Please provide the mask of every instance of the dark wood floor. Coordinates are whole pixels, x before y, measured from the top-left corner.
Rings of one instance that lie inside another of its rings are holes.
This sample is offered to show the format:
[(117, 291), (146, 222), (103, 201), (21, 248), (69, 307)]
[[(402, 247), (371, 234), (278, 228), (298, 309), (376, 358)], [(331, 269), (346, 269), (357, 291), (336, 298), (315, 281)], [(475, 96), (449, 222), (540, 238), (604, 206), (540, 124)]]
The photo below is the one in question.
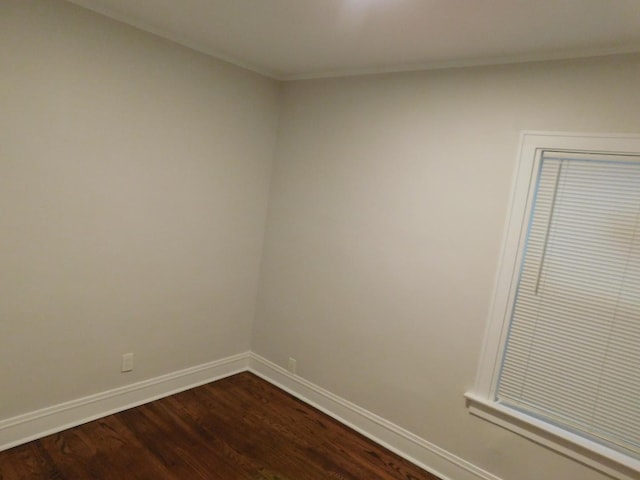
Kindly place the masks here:
[(250, 373), (243, 373), (86, 424), (0, 453), (0, 480), (46, 479), (67, 480), (107, 479), (182, 480), (188, 479), (227, 480), (434, 480), (438, 479)]

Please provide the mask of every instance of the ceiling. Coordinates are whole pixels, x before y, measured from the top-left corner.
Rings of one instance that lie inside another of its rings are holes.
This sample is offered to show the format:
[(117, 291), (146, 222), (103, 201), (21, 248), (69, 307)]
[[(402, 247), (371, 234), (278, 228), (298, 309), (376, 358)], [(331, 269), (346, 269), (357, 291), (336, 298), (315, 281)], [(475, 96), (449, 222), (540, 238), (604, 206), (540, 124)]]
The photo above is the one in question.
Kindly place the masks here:
[(305, 78), (447, 67), (575, 57), (640, 51), (640, 0), (68, 0), (74, 3), (216, 57), (275, 78), (286, 80)]

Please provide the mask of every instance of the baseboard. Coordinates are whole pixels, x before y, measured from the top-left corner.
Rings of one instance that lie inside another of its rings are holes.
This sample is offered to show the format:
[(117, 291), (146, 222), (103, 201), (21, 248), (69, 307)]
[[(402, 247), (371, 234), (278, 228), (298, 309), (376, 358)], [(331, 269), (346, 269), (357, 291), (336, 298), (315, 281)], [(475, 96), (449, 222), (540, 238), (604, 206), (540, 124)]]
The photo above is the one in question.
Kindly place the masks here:
[(494, 475), (402, 428), (302, 378), (292, 374), (283, 368), (254, 353), (250, 353), (249, 371), (257, 375), (332, 417), (424, 469), (445, 480), (501, 480)]
[(327, 414), (376, 442), (444, 480), (500, 480), (499, 478), (410, 432), (296, 375), (252, 352), (240, 354), (129, 385), (56, 405), (0, 421), (0, 451), (149, 402), (244, 371), (248, 370)]
[(250, 353), (246, 352), (129, 385), (49, 407), (0, 421), (0, 451), (115, 413), (204, 384), (247, 370), (250, 362)]

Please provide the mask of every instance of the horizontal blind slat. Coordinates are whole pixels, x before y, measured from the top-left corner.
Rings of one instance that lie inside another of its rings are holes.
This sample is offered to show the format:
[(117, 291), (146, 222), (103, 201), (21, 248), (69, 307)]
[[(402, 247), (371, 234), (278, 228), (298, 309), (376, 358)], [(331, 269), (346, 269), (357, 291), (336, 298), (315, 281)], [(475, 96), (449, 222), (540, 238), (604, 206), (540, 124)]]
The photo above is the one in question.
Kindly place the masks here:
[(581, 154), (574, 158), (565, 151), (555, 157), (544, 154), (542, 160), (506, 347), (496, 395), (499, 401), (532, 411), (582, 432), (631, 450), (636, 449), (640, 443), (640, 242), (638, 231), (640, 208), (640, 157), (619, 157), (603, 155), (590, 159)]

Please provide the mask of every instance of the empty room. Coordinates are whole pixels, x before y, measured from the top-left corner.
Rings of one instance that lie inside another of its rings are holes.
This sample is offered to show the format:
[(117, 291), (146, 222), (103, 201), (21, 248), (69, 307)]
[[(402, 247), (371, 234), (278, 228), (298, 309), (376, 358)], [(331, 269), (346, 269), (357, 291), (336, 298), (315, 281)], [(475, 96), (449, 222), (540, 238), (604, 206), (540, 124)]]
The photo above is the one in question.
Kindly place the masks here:
[(640, 2), (629, 0), (0, 0), (0, 480), (22, 479), (421, 480), (634, 480), (640, 473)]

